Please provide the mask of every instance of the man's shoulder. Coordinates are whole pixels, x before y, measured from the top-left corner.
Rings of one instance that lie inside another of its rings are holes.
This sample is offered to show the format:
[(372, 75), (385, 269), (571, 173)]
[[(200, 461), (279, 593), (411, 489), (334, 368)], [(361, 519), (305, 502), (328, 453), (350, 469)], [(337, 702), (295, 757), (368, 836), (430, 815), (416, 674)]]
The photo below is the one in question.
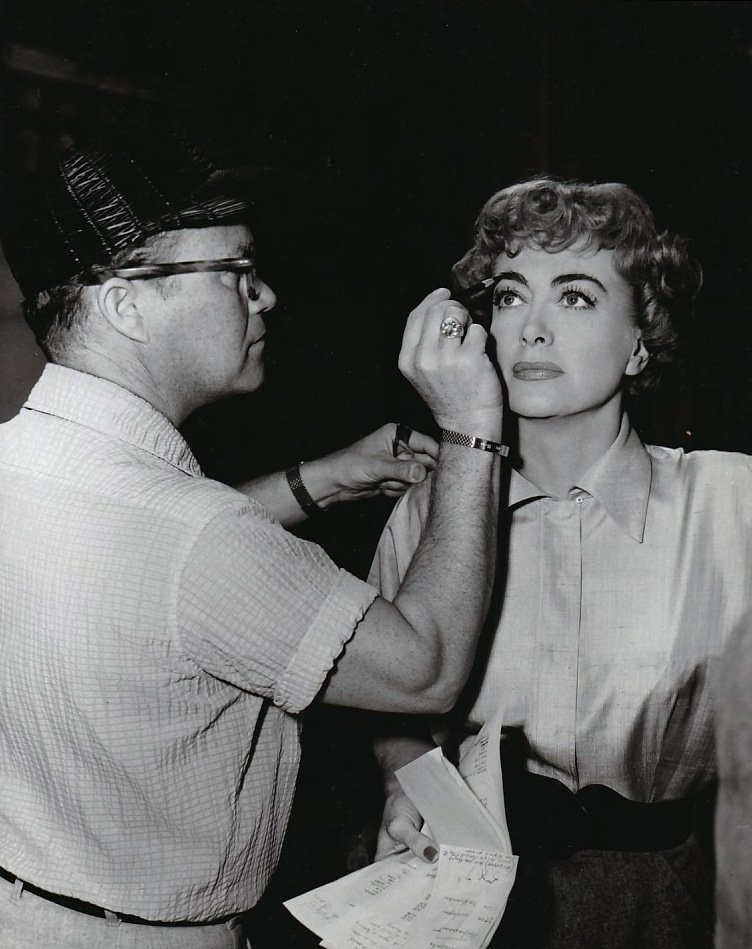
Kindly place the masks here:
[(128, 467), (106, 488), (107, 496), (116, 505), (122, 503), (133, 509), (136, 517), (155, 518), (172, 522), (175, 527), (196, 535), (217, 519), (224, 521), (229, 525), (242, 522), (244, 532), (253, 521), (277, 525), (277, 519), (267, 508), (234, 488), (225, 484), (205, 477), (192, 475), (163, 465), (156, 465), (145, 468)]
[(71, 507), (71, 502), (76, 498), (76, 509), (86, 510), (89, 520), (163, 521), (198, 531), (219, 515), (249, 514), (272, 522), (275, 517), (261, 505), (225, 484), (203, 477), (195, 464), (177, 464), (141, 448), (60, 419), (38, 416), (7, 423), (0, 432), (0, 445), (9, 449), (2, 454), (3, 489), (23, 495), (30, 504), (42, 500)]
[(230, 519), (248, 514), (261, 520), (277, 523), (275, 517), (262, 505), (228, 485), (206, 478), (179, 476), (172, 477), (151, 478), (143, 498), (147, 506), (162, 511), (169, 516), (199, 528), (219, 517), (224, 516)]

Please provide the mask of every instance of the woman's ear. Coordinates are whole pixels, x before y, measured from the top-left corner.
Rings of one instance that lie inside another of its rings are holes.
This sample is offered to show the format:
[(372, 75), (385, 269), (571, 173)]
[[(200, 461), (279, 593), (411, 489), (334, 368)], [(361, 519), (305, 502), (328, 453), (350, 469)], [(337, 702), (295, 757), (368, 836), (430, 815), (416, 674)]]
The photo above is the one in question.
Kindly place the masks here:
[(630, 376), (635, 376), (641, 373), (649, 361), (650, 355), (647, 350), (641, 337), (636, 339), (635, 345), (625, 369), (625, 375)]
[(122, 278), (112, 277), (96, 288), (96, 301), (99, 312), (118, 333), (137, 342), (149, 342), (148, 326), (145, 316), (142, 297), (138, 292), (137, 286), (132, 282)]

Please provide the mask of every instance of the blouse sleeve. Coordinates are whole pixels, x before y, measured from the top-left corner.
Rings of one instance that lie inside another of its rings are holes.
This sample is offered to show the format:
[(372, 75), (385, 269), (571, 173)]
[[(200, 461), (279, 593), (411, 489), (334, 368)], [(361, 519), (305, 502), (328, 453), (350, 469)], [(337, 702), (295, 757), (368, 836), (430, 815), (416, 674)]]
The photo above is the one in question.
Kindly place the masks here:
[(430, 500), (430, 477), (425, 481), (412, 487), (397, 503), (382, 533), (367, 581), (378, 590), (381, 596), (392, 601), (397, 594), (417, 547), (427, 519)]

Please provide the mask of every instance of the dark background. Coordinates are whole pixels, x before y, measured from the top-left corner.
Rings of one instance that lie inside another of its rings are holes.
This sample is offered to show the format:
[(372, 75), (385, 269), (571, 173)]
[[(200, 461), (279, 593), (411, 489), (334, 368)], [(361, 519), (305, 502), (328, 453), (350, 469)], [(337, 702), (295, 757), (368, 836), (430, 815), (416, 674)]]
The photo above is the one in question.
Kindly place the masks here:
[[(396, 359), (404, 316), (427, 291), (448, 282), (449, 268), (469, 244), (472, 222), (483, 201), (496, 189), (536, 173), (629, 183), (650, 202), (661, 225), (688, 235), (705, 268), (697, 325), (686, 337), (687, 361), (650, 402), (634, 407), (638, 425), (649, 442), (752, 452), (752, 337), (750, 305), (750, 129), (752, 125), (752, 4), (745, 2), (510, 2), (486, 0), (3, 0), (0, 10), (3, 62), (0, 108), (3, 172), (31, 169), (40, 156), (92, 131), (138, 117), (188, 127), (224, 162), (276, 169), (277, 179), (257, 220), (261, 269), (281, 301), (269, 320), (268, 382), (260, 394), (209, 408), (191, 419), (185, 432), (209, 475), (227, 479), (252, 476), (340, 446), (391, 418), (428, 426), (425, 412), (398, 377)], [(368, 724), (355, 714), (324, 710), (309, 715), (300, 790), (283, 863), (266, 909), (254, 922), (255, 948), (309, 944), (300, 927), (275, 909), (280, 899), (341, 873), (366, 817), (375, 813), (378, 792), (361, 729)], [(17, 288), (4, 268), (0, 273), (0, 420), (15, 414), (41, 369), (43, 362), (19, 316)], [(377, 500), (331, 513), (305, 529), (341, 563), (363, 575), (390, 503)]]

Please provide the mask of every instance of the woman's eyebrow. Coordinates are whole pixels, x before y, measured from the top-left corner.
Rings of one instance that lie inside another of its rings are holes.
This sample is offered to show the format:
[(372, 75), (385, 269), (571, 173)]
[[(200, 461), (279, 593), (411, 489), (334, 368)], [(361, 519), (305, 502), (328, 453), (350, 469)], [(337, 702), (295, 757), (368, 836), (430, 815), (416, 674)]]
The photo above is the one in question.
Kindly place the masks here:
[(570, 274), (562, 274), (552, 279), (551, 284), (552, 286), (556, 286), (574, 281), (580, 281), (585, 280), (595, 283), (604, 293), (608, 293), (606, 287), (596, 278), (591, 275), (580, 273), (574, 273)]
[(477, 302), (481, 296), (486, 294), (500, 282), (505, 279), (518, 282), (529, 288), (528, 281), (519, 273), (512, 271), (505, 271), (487, 278), (469, 287), (457, 290), (457, 298), (461, 301), (468, 301), (473, 300)]
[(505, 271), (498, 274), (494, 275), (493, 280), (495, 284), (504, 280), (509, 280), (518, 282), (529, 288), (529, 283), (523, 275), (517, 272), (511, 271)]

